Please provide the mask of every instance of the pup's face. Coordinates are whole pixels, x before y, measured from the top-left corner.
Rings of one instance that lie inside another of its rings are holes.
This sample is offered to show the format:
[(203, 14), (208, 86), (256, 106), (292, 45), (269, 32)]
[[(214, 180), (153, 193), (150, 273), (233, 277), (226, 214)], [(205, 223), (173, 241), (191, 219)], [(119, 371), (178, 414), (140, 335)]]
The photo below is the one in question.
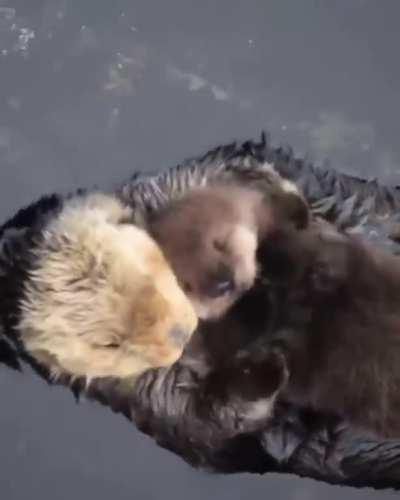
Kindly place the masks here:
[(64, 374), (90, 379), (97, 377), (115, 377), (122, 378), (140, 375), (146, 369), (169, 365), (178, 359), (197, 325), (197, 317), (190, 302), (179, 286), (174, 274), (156, 243), (143, 231), (131, 225), (114, 223), (91, 206), (89, 211), (81, 207), (64, 215), (56, 226), (50, 228), (38, 257), (38, 267), (28, 281), (22, 308), (21, 320), (18, 326), (21, 337), (28, 352), (50, 369), (55, 377)]
[(252, 287), (257, 274), (256, 256), (257, 240), (256, 233), (244, 225), (215, 220), (209, 222), (206, 232), (202, 233), (198, 228), (175, 237), (170, 232), (172, 239), (165, 245), (164, 250), (167, 258), (170, 262), (186, 294), (190, 300), (199, 318), (204, 319), (216, 319), (224, 314), (243, 293)]
[(191, 301), (199, 318), (205, 320), (216, 319), (220, 317), (238, 300), (241, 295), (252, 287), (257, 277), (257, 251), (259, 242), (281, 223), (288, 224), (297, 229), (302, 229), (308, 225), (309, 219), (308, 207), (294, 185), (278, 176), (276, 182), (269, 191), (264, 188), (248, 188), (233, 184), (222, 184), (194, 189), (178, 200), (171, 203), (149, 221), (149, 230), (159, 244), (184, 290)]
[[(203, 189), (195, 191), (166, 210), (151, 226), (151, 230), (172, 267), (181, 285), (194, 307), (199, 318), (205, 320), (216, 319), (224, 314), (244, 292), (251, 288), (257, 276), (256, 252), (257, 248), (257, 230), (253, 204), (259, 201), (259, 195), (251, 192), (248, 197), (238, 190)], [(235, 195), (240, 194), (240, 200)]]

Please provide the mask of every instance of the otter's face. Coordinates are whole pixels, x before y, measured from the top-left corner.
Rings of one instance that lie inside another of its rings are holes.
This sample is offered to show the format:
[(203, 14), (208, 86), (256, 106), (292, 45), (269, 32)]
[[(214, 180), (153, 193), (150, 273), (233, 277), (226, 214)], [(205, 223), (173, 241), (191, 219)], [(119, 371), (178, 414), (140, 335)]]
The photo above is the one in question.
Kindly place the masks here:
[(187, 296), (190, 300), (199, 318), (205, 320), (210, 320), (219, 318), (229, 309), (244, 292), (251, 288), (256, 278), (257, 272), (256, 258), (257, 238), (255, 231), (243, 224), (219, 221), (215, 220), (208, 221), (207, 227), (193, 227), (188, 231), (167, 239), (163, 246), (163, 250)]
[[(257, 272), (256, 255), (258, 240), (257, 212), (263, 198), (261, 194), (253, 190), (247, 190), (231, 185), (225, 186), (221, 185), (195, 189), (179, 200), (167, 207), (150, 221), (150, 231), (158, 243), (176, 275), (181, 286), (190, 300), (199, 318), (203, 320), (210, 320), (220, 318), (255, 281)], [(266, 207), (265, 218), (270, 220), (270, 210)]]
[(87, 212), (81, 207), (75, 212), (69, 213), (62, 218), (59, 224), (50, 228), (38, 253), (37, 268), (28, 279), (21, 307), (21, 318), (18, 328), (22, 340), (28, 352), (51, 371), (55, 377), (64, 374), (90, 379), (97, 377), (130, 377), (140, 375), (145, 369), (169, 365), (179, 358), (186, 344), (197, 325), (197, 317), (190, 302), (178, 284), (174, 274), (157, 245), (143, 230), (127, 224), (115, 224), (105, 220), (94, 210)]

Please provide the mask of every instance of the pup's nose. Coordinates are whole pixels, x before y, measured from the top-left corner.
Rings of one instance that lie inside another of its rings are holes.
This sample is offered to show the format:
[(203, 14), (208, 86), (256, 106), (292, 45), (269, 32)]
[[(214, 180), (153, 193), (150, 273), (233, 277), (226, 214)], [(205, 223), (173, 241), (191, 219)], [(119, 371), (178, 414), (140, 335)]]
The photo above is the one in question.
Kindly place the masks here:
[(230, 270), (226, 270), (221, 271), (214, 277), (209, 285), (207, 292), (207, 296), (210, 298), (217, 298), (234, 291), (235, 287), (235, 283), (233, 274)]
[(176, 326), (172, 328), (172, 329), (169, 333), (169, 337), (172, 342), (178, 347), (180, 348), (184, 346), (189, 340), (192, 332), (184, 329), (182, 327)]
[(232, 292), (234, 289), (234, 283), (232, 279), (226, 279), (228, 280), (221, 281), (215, 284), (213, 288), (210, 292), (211, 297), (212, 297), (216, 298), (226, 294), (227, 293)]

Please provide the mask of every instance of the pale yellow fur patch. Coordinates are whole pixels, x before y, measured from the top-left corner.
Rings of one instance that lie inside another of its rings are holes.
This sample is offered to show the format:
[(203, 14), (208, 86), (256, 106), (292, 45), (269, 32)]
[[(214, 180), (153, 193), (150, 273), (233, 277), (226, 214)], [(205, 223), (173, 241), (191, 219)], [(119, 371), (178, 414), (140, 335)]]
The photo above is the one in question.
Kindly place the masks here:
[(55, 377), (65, 373), (74, 377), (130, 377), (138, 375), (148, 368), (172, 364), (181, 354), (183, 347), (171, 333), (175, 329), (185, 333), (188, 339), (197, 326), (197, 318), (190, 303), (180, 288), (173, 273), (153, 239), (143, 230), (130, 224), (120, 223), (128, 218), (131, 212), (115, 197), (101, 194), (93, 194), (69, 202), (45, 231), (44, 240), (36, 252), (37, 268), (29, 274), (21, 307), (22, 312), (18, 327), (22, 341), (29, 352), (48, 367)]

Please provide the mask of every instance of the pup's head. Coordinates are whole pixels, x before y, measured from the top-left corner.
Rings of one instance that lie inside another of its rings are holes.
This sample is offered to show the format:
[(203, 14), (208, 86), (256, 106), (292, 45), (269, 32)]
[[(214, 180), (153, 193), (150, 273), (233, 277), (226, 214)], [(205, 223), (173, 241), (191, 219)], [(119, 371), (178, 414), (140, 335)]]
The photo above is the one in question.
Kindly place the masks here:
[(21, 316), (18, 326), (21, 340), (29, 353), (48, 368), (55, 377), (66, 374), (75, 377), (116, 377), (120, 378), (137, 376), (147, 369), (171, 364), (179, 358), (183, 349), (197, 325), (197, 318), (191, 304), (179, 286), (173, 273), (156, 243), (145, 231), (125, 222), (127, 215), (126, 209), (115, 198), (99, 195), (71, 202), (47, 228), (35, 256), (36, 264), (27, 281), (21, 307)]
[[(180, 283), (193, 304), (198, 316), (202, 319), (215, 319), (223, 315), (244, 292), (251, 288), (257, 276), (257, 266), (256, 255), (259, 237), (275, 224), (278, 216), (277, 205), (272, 199), (266, 199), (263, 193), (254, 189), (247, 189), (232, 185), (196, 188), (182, 198), (170, 204), (150, 221), (149, 230), (159, 244), (177, 276)], [(283, 207), (280, 203), (279, 210)]]

